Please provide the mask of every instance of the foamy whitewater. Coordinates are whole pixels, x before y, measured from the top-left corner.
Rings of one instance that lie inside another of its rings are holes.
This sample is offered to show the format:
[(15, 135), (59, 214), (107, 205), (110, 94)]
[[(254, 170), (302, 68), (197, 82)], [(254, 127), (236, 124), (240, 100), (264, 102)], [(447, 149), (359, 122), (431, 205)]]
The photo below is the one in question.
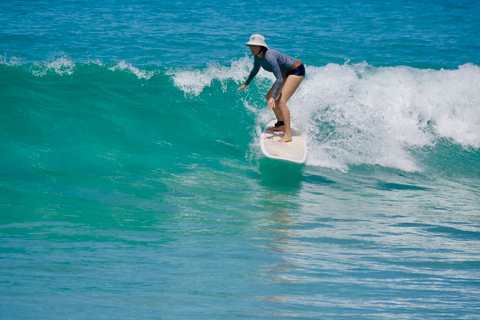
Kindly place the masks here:
[[(461, 65), (457, 70), (424, 70), (401, 66), (375, 68), (365, 63), (347, 64), (331, 64), (321, 67), (307, 67), (308, 76), (289, 104), (293, 116), (307, 135), (310, 154), (307, 164), (343, 170), (347, 170), (349, 165), (369, 164), (396, 168), (408, 171), (422, 170), (409, 153), (415, 149), (434, 146), (440, 141), (447, 140), (462, 146), (466, 151), (470, 148), (476, 149), (480, 148), (480, 114), (477, 109), (480, 104), (480, 68), (472, 64)], [(253, 61), (242, 59), (231, 63), (231, 67), (211, 66), (203, 70), (171, 72), (175, 86), (188, 94), (200, 96), (205, 87), (211, 87), (215, 81), (221, 82), (222, 92), (226, 92), (226, 81), (234, 81), (237, 86), (247, 77)], [(258, 124), (263, 126), (271, 119), (272, 115), (245, 101), (244, 105), (247, 110), (257, 114)], [(275, 79), (271, 74), (262, 70), (257, 78), (269, 83)], [(268, 84), (261, 89), (268, 89)]]
[[(28, 4), (15, 0), (0, 4), (0, 256), (0, 314), (7, 319), (477, 319), (480, 306), (480, 60), (480, 4), (467, 1), (337, 2), (319, 1), (310, 3), (219, 1), (36, 1)], [(270, 47), (300, 59), (306, 66), (306, 77), (288, 105), (307, 142), (308, 156), (304, 166), (264, 158), (259, 145), (260, 133), (274, 115), (267, 110), (265, 97), (275, 78), (263, 69), (244, 91), (238, 92), (254, 64), (245, 43), (253, 32), (264, 34)]]

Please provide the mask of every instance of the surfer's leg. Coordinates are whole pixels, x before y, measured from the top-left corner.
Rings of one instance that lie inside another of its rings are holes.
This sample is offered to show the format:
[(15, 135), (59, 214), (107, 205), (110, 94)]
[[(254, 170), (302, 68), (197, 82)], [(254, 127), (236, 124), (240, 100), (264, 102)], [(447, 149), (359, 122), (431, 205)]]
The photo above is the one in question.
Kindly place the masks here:
[[(276, 108), (277, 104), (276, 100), (275, 102), (275, 108), (273, 108), (273, 112), (275, 113), (275, 117), (277, 118), (277, 121), (283, 121), (282, 113), (279, 108)], [(270, 100), (271, 95), (272, 97), (273, 88), (275, 88), (275, 84), (273, 84), (273, 85), (268, 92), (266, 97), (264, 98), (267, 98), (267, 101)]]
[(282, 94), (278, 100), (278, 104), (276, 104), (276, 108), (278, 106), (281, 111), (285, 125), (285, 135), (278, 142), (288, 142), (292, 141), (290, 122), (290, 113), (286, 103), (295, 92), (300, 84), (304, 78), (304, 76), (291, 75), (286, 78), (284, 85), (282, 89)]
[[(280, 93), (278, 97), (275, 102), (275, 108), (273, 108), (274, 113), (277, 119), (277, 122), (284, 121), (281, 109), (278, 105), (280, 98), (281, 100), (282, 93), (282, 89), (285, 83), (286, 79), (284, 79), (280, 88)], [(276, 125), (275, 127), (270, 130), (274, 131), (283, 131), (284, 129), (284, 125)], [(269, 100), (272, 94), (275, 85), (273, 85), (269, 91), (266, 96), (267, 101)]]

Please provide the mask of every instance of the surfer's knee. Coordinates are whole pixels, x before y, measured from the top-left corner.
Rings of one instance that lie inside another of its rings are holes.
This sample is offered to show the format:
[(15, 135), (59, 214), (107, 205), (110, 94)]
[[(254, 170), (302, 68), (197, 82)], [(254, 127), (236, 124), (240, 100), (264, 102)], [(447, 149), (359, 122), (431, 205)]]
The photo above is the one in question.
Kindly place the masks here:
[(280, 109), (288, 108), (286, 103), (287, 102), (282, 99), (281, 99), (277, 101), (277, 105), (281, 108)]

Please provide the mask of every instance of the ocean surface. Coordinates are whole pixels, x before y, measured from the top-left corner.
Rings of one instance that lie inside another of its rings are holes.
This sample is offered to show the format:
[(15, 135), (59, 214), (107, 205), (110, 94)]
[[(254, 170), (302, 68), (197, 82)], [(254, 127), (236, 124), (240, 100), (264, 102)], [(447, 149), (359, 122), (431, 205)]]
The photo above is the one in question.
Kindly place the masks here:
[[(0, 1), (0, 319), (480, 319), (480, 2), (463, 0), (387, 1), (258, 1), (48, 0), (28, 1)], [(264, 34), (270, 47), (302, 60), (308, 74), (288, 105), (307, 142), (308, 156), (304, 166), (264, 158), (259, 147), (259, 134), (274, 115), (266, 109), (265, 95), (275, 78), (262, 70), (246, 90), (238, 93), (254, 62), (245, 43), (254, 32)]]

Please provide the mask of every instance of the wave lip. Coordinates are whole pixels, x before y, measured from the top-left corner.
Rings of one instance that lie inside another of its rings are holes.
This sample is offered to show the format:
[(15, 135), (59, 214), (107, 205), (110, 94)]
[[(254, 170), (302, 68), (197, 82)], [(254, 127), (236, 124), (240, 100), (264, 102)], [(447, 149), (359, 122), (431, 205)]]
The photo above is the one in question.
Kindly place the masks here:
[[(232, 61), (231, 66), (223, 66), (216, 64), (212, 64), (203, 69), (193, 69), (185, 68), (173, 69), (168, 73), (173, 76), (175, 86), (187, 94), (192, 94), (198, 97), (206, 87), (212, 86), (214, 80), (220, 81), (222, 84), (222, 90), (224, 93), (227, 89), (226, 82), (233, 81), (236, 83), (243, 83), (247, 78), (251, 68), (252, 60), (247, 57), (241, 59)], [(261, 79), (272, 79), (274, 78), (262, 69), (259, 73), (256, 78)]]
[(116, 66), (108, 68), (110, 69), (108, 70), (115, 71), (120, 70), (124, 71), (126, 70), (134, 74), (139, 78), (137, 79), (144, 79), (148, 80), (156, 73), (153, 71), (142, 70), (136, 67), (135, 67), (131, 64), (124, 61), (120, 61)]
[(61, 56), (52, 60), (48, 62), (38, 63), (34, 63), (31, 68), (31, 71), (33, 75), (41, 77), (44, 76), (49, 72), (53, 72), (61, 76), (66, 75), (72, 75), (74, 71), (76, 64), (69, 58), (65, 56)]
[(56, 55), (46, 61), (30, 63), (27, 63), (22, 59), (15, 57), (7, 57), (6, 55), (0, 58), (0, 65), (5, 65), (9, 67), (26, 67), (35, 76), (42, 77), (48, 74), (53, 73), (61, 76), (68, 75), (73, 75), (78, 70), (90, 65), (98, 66), (103, 68), (107, 67), (111, 72), (122, 71), (126, 71), (136, 75), (138, 79), (143, 79), (148, 80), (158, 72), (156, 71), (141, 69), (123, 60), (114, 65), (109, 67), (101, 61), (97, 60), (85, 59), (86, 60), (76, 62), (67, 55), (62, 54), (60, 55)]

